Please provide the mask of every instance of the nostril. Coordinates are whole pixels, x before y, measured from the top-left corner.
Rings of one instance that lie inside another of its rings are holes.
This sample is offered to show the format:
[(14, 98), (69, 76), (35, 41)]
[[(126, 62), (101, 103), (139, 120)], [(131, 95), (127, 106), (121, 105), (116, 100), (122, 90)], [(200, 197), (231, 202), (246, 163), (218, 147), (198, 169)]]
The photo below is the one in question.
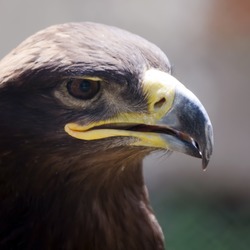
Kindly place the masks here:
[(162, 98), (157, 102), (154, 104), (154, 110), (158, 110), (159, 109), (163, 106), (166, 101), (166, 100), (164, 97)]

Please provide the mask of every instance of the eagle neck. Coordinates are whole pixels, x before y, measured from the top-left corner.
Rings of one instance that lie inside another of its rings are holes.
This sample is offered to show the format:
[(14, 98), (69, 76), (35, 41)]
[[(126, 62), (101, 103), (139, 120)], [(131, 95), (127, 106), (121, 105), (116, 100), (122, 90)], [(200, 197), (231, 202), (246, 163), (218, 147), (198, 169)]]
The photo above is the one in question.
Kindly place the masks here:
[[(88, 214), (94, 228), (85, 229), (88, 233), (88, 238), (93, 239), (95, 249), (104, 249), (102, 250), (117, 249), (122, 250), (128, 249), (135, 250), (139, 249), (150, 250), (163, 250), (163, 235), (160, 227), (155, 217), (149, 204), (147, 189), (144, 182), (142, 167), (142, 158), (131, 157), (130, 159), (110, 161), (99, 165), (95, 164), (101, 172), (95, 171), (96, 177), (95, 188), (89, 183), (89, 189), (85, 190), (87, 195), (84, 197), (90, 197), (90, 204)], [(94, 235), (89, 235), (94, 231)]]
[[(108, 153), (105, 157), (101, 155), (95, 156), (90, 154), (81, 160), (74, 156), (71, 160), (70, 156), (62, 158), (43, 158), (37, 155), (31, 154), (29, 161), (21, 162), (25, 152), (21, 153), (19, 162), (9, 154), (2, 158), (2, 166), (9, 170), (13, 180), (11, 190), (13, 195), (3, 203), (0, 213), (1, 225), (10, 227), (9, 231), (2, 232), (4, 237), (0, 241), (1, 249), (9, 249), (17, 247), (22, 243), (24, 249), (58, 249), (121, 250), (136, 250), (140, 249), (147, 250), (163, 250), (163, 235), (149, 204), (147, 192), (143, 177), (142, 166), (142, 160), (144, 156), (130, 153), (119, 158), (119, 154)], [(21, 170), (29, 174), (20, 179)], [(9, 162), (8, 166), (3, 163)], [(14, 231), (11, 229), (14, 224)]]

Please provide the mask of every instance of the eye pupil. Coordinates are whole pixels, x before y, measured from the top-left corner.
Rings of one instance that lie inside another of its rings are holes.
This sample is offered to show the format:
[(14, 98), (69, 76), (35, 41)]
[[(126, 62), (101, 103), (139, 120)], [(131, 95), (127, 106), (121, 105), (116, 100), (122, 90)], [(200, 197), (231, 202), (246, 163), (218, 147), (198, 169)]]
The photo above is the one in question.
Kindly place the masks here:
[(87, 100), (93, 98), (98, 92), (100, 88), (100, 81), (93, 80), (89, 79), (71, 79), (67, 81), (67, 89), (70, 95), (78, 99)]
[(81, 81), (80, 85), (80, 89), (84, 92), (86, 92), (90, 91), (91, 85), (90, 81), (86, 80), (82, 80), (84, 81)]

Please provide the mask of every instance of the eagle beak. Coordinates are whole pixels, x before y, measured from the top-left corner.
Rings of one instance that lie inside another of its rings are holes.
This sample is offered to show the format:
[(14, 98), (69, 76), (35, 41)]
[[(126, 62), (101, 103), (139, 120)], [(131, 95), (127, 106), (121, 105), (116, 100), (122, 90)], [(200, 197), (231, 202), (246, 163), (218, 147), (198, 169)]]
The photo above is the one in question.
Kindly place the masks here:
[(128, 137), (136, 139), (128, 144), (132, 146), (139, 146), (164, 149), (168, 150), (181, 152), (192, 156), (202, 158), (202, 165), (205, 170), (212, 153), (213, 145), (213, 131), (211, 123), (207, 113), (197, 97), (175, 78), (169, 74), (155, 69), (151, 69), (145, 72), (143, 79), (142, 86), (144, 94), (147, 100), (148, 112), (141, 112), (121, 113), (112, 118), (95, 122), (85, 125), (81, 125), (78, 123), (67, 123), (64, 130), (73, 137), (84, 140), (98, 140), (110, 137)]
[(177, 85), (175, 89), (175, 95), (172, 106), (166, 115), (161, 118), (157, 124), (160, 126), (166, 126), (174, 133), (164, 133), (160, 135), (164, 140), (168, 142), (169, 148), (171, 150), (180, 152), (196, 157), (202, 158), (202, 165), (204, 170), (208, 164), (213, 148), (213, 131), (211, 122), (207, 113), (203, 106), (198, 99), (192, 92), (187, 89), (182, 85)]
[[(160, 136), (167, 144), (168, 149), (190, 155), (196, 157), (202, 158), (202, 165), (204, 170), (208, 164), (208, 163), (213, 150), (213, 129), (208, 115), (205, 109), (197, 97), (175, 78), (169, 74), (156, 70), (150, 70), (146, 72), (144, 80), (144, 89), (148, 96), (150, 113), (156, 116), (157, 113), (161, 117), (156, 124), (158, 126), (170, 130), (165, 133), (160, 133)], [(162, 116), (161, 112), (166, 114)]]

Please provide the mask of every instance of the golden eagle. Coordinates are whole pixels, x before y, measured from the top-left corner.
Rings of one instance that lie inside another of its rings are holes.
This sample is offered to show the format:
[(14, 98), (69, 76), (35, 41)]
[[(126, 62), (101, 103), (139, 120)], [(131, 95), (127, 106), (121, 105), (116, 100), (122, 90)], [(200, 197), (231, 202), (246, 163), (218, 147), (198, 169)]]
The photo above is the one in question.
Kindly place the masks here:
[(207, 165), (212, 152), (213, 142), (213, 135), (211, 123), (205, 109), (195, 95), (171, 75), (171, 66), (166, 56), (158, 47), (138, 36), (117, 28), (104, 25), (85, 22), (87, 23), (70, 23), (52, 26), (37, 33), (27, 39), (0, 61), (0, 246), (1, 250), (19, 249), (32, 250), (52, 249), (87, 250), (164, 250), (163, 235), (150, 207), (143, 178), (142, 167), (142, 159), (151, 152), (156, 150), (177, 151), (202, 159), (203, 168)]

